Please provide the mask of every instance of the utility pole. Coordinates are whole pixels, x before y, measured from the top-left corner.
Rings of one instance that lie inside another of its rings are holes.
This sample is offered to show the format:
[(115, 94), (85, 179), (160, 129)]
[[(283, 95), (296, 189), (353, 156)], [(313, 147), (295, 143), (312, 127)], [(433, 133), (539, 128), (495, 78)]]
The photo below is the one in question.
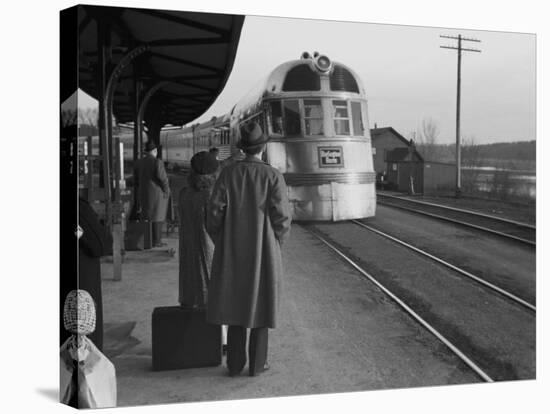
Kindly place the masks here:
[(460, 108), (461, 86), (461, 63), (462, 51), (481, 52), (481, 50), (462, 47), (462, 41), (481, 42), (479, 39), (467, 38), (459, 34), (458, 36), (439, 35), (441, 38), (445, 38), (458, 40), (458, 46), (439, 46), (442, 48), (452, 49), (457, 50), (458, 54), (457, 71), (457, 93), (456, 116), (456, 183), (455, 194), (458, 199), (461, 195), (461, 149), (460, 126)]

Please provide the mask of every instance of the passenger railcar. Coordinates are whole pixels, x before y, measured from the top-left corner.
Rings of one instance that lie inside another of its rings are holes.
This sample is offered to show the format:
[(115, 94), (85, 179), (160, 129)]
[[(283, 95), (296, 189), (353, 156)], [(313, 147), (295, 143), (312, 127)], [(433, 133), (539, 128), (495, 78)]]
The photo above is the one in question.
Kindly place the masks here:
[(220, 117), (213, 117), (210, 121), (186, 127), (182, 129), (162, 132), (160, 136), (160, 144), (162, 147), (162, 158), (169, 168), (174, 167), (190, 168), (190, 158), (197, 152), (207, 150), (213, 147), (219, 148), (219, 155), (220, 159), (224, 159), (230, 156), (231, 150), (229, 128), (229, 116), (225, 115)]

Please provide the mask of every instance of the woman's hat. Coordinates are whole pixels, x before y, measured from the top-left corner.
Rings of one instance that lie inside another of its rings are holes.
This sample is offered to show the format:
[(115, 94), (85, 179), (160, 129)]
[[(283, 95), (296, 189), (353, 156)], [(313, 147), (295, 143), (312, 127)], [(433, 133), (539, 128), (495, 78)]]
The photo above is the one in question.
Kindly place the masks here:
[(194, 172), (201, 175), (211, 174), (215, 173), (218, 169), (219, 163), (214, 154), (210, 153), (206, 151), (202, 151), (197, 153), (192, 157), (191, 162), (191, 166)]
[(145, 151), (149, 152), (157, 148), (157, 147), (154, 141), (149, 140), (145, 145)]
[(238, 148), (245, 149), (251, 149), (265, 144), (269, 139), (265, 134), (263, 134), (262, 130), (258, 123), (254, 122), (250, 122), (242, 126), (240, 130), (241, 138), (237, 145)]
[(94, 332), (96, 325), (96, 311), (94, 301), (90, 294), (86, 291), (81, 289), (69, 291), (64, 303), (63, 318), (64, 326), (66, 330), (73, 334), (84, 335), (88, 335)]

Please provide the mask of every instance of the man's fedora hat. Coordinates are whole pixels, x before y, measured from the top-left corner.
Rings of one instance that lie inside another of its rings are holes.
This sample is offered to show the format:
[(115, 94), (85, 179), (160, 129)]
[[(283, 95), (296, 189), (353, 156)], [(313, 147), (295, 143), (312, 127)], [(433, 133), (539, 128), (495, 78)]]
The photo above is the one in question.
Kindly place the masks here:
[(245, 149), (252, 149), (260, 146), (265, 144), (269, 139), (265, 134), (263, 134), (262, 130), (258, 123), (254, 122), (250, 122), (243, 126), (240, 130), (241, 138), (237, 145), (238, 148)]
[(150, 140), (146, 143), (145, 147), (145, 151), (148, 152), (152, 151), (157, 148), (156, 143)]

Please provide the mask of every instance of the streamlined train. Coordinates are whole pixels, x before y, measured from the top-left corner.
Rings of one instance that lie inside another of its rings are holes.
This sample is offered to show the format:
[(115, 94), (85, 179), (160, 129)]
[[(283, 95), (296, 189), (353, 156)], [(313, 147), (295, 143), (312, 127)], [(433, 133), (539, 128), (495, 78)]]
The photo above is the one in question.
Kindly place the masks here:
[[(220, 117), (214, 117), (210, 121), (174, 130), (161, 132), (160, 139), (162, 157), (168, 168), (179, 167), (188, 168), (193, 153), (215, 147), (219, 149), (219, 158), (223, 160), (236, 153), (240, 126), (248, 121), (257, 121), (270, 139), (267, 144), (266, 161), (282, 172), (286, 181), (294, 220), (328, 220), (333, 221), (362, 218), (374, 216), (376, 204), (375, 179), (365, 90), (358, 76), (348, 67), (316, 52), (312, 55), (304, 51), (300, 59), (285, 62), (277, 67), (254, 89), (233, 106), (230, 112)], [(132, 159), (132, 145), (125, 145), (124, 155), (126, 159)]]

